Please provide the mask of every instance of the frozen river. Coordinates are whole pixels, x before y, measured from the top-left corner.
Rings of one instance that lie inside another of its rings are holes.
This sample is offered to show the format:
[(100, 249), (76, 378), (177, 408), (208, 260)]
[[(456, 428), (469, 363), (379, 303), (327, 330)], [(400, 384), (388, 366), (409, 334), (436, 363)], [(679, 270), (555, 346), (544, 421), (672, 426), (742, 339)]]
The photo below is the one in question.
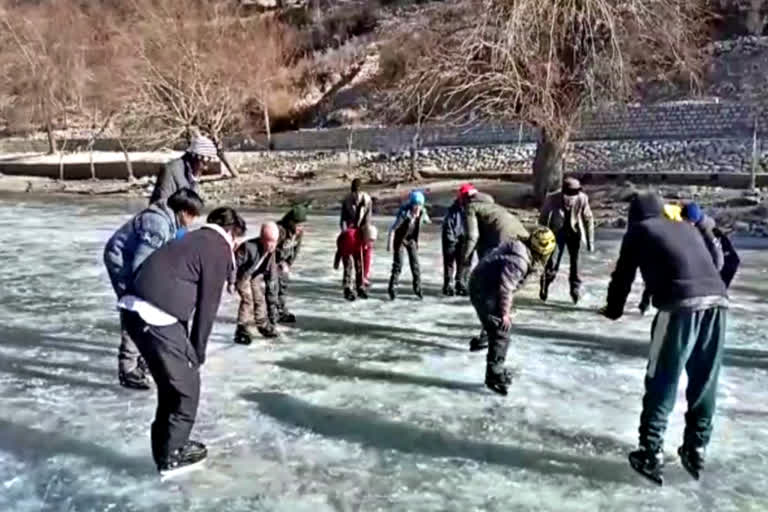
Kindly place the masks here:
[[(520, 373), (506, 399), (484, 389), (484, 355), (468, 353), (466, 344), (478, 325), (467, 299), (441, 297), (440, 245), (436, 227), (430, 228), (422, 241), (422, 264), (427, 298), (421, 303), (412, 299), (408, 270), (404, 271), (399, 301), (384, 300), (390, 260), (381, 241), (375, 258), (373, 298), (350, 304), (341, 298), (341, 273), (331, 270), (336, 218), (311, 217), (291, 288), (291, 304), (299, 322), (273, 344), (257, 340), (249, 347), (232, 344), (236, 299), (225, 295), (202, 374), (202, 399), (194, 436), (209, 444), (208, 468), (171, 483), (160, 483), (152, 463), (148, 436), (156, 402), (154, 394), (120, 389), (115, 375), (118, 328), (112, 292), (100, 259), (106, 238), (135, 210), (130, 205), (42, 203), (0, 199), (0, 511), (313, 511), (488, 511), (768, 510), (768, 301), (768, 251), (742, 250), (743, 268), (734, 285), (718, 411), (707, 471), (701, 484), (693, 482), (670, 454), (665, 488), (652, 487), (629, 469), (625, 456), (635, 445), (651, 317), (631, 312), (616, 324), (594, 314), (602, 302), (619, 243), (615, 233), (598, 238), (598, 252), (585, 257), (586, 297), (576, 308), (569, 302), (564, 268), (544, 305), (533, 285), (518, 299), (509, 361)], [(667, 436), (666, 452), (673, 455), (683, 432), (683, 385)], [(637, 282), (629, 304), (638, 303), (641, 287)], [(246, 214), (252, 228), (266, 216)]]

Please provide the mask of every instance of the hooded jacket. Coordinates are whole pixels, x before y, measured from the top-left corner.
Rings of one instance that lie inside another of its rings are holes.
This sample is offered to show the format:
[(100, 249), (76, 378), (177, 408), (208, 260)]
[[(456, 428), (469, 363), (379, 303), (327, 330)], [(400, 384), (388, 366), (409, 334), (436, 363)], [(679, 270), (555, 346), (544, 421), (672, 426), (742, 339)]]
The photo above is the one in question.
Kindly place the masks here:
[(644, 194), (636, 197), (630, 205), (627, 231), (623, 239), (618, 260), (608, 289), (607, 312), (611, 318), (619, 318), (622, 313), (638, 268), (657, 309), (665, 311), (684, 309), (699, 310), (717, 305), (727, 306), (725, 286), (700, 235), (694, 227), (686, 223), (670, 221), (662, 216), (663, 205), (659, 197), (653, 194)]
[(412, 211), (414, 205), (409, 202), (401, 205), (396, 214), (395, 219), (389, 230), (390, 236), (394, 235), (394, 243), (397, 245), (406, 241), (411, 241), (418, 244), (421, 226), (423, 224), (431, 222), (425, 206), (421, 206), (418, 216), (414, 217)]
[(539, 219), (539, 224), (548, 227), (556, 234), (568, 224), (574, 232), (580, 236), (582, 243), (587, 245), (587, 249), (591, 251), (594, 245), (594, 220), (589, 204), (588, 196), (583, 192), (579, 192), (573, 199), (573, 206), (568, 211), (564, 205), (564, 195), (561, 191), (548, 196), (542, 206)]
[(220, 303), (224, 285), (233, 268), (231, 241), (223, 234), (218, 226), (205, 226), (157, 250), (145, 261), (132, 284), (132, 294), (150, 303), (185, 324), (193, 320), (189, 338), (198, 358), (198, 364), (202, 365), (205, 361), (207, 344)]
[(199, 185), (196, 179), (193, 177), (191, 168), (184, 157), (172, 160), (163, 166), (157, 177), (154, 189), (150, 197), (150, 204), (166, 199), (178, 190), (182, 188), (188, 188), (199, 194)]
[(483, 301), (486, 311), (502, 317), (510, 311), (514, 293), (531, 273), (533, 269), (531, 254), (527, 246), (521, 241), (514, 239), (500, 245), (490, 252), (480, 261), (472, 272), (470, 279), (470, 288), (472, 295)]
[[(442, 238), (445, 245), (449, 251), (453, 251), (462, 239), (466, 238), (465, 216), (464, 215), (461, 201), (457, 199), (453, 202), (445, 216), (442, 223)], [(493, 197), (487, 194), (477, 192), (474, 196), (474, 200), (480, 202), (495, 203)]]
[(113, 285), (118, 296), (125, 295), (134, 276), (142, 264), (153, 252), (174, 239), (179, 228), (176, 214), (169, 208), (165, 200), (153, 204), (134, 217), (114, 233), (107, 243), (104, 250), (104, 262)]
[(718, 238), (715, 233), (716, 224), (713, 218), (706, 215), (703, 215), (701, 219), (695, 226), (699, 231), (702, 237), (715, 265), (718, 270), (722, 270), (724, 263), (724, 255), (722, 246)]
[(276, 252), (276, 263), (285, 263), (290, 267), (298, 256), (301, 246), (303, 238), (303, 231), (297, 230), (297, 225), (306, 221), (306, 207), (302, 206), (295, 206), (285, 214), (281, 220), (277, 222), (279, 234)]
[(465, 207), (465, 225), (467, 232), (467, 242), (462, 253), (462, 261), (469, 265), (474, 249), (479, 245), (486, 249), (494, 248), (502, 243), (515, 239), (527, 239), (529, 234), (517, 217), (502, 206), (495, 203), (488, 203), (474, 195)]

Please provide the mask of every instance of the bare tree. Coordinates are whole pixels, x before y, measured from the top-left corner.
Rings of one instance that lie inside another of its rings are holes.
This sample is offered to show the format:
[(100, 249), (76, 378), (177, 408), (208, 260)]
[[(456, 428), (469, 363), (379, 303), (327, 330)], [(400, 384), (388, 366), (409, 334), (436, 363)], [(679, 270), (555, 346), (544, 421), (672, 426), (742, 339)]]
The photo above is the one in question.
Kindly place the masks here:
[(629, 0), (618, 2), (606, 0), (456, 0), (430, 18), (421, 31), (431, 32), (434, 44), (425, 46), (413, 65), (409, 66), (400, 82), (402, 96), (409, 98), (412, 112), (419, 104), (417, 90), (428, 90), (436, 107), (432, 114), (462, 122), (521, 120), (540, 128), (540, 136), (533, 165), (535, 194), (540, 201), (561, 182), (563, 153), (580, 111), (610, 102), (623, 102), (634, 98), (639, 85), (649, 81), (668, 80), (694, 87), (701, 64), (699, 48), (705, 36), (706, 18), (703, 14), (705, 0)]
[(72, 8), (65, 2), (47, 2), (39, 6), (5, 1), (0, 4), (0, 47), (11, 51), (0, 52), (0, 68), (4, 69), (0, 77), (0, 96), (13, 97), (14, 108), (21, 108), (30, 113), (33, 123), (43, 128), (47, 135), (51, 154), (56, 153), (55, 125), (57, 118), (64, 116), (67, 108), (77, 108), (81, 106), (82, 91), (89, 75), (85, 60), (85, 49), (89, 24), (87, 18), (81, 10)]

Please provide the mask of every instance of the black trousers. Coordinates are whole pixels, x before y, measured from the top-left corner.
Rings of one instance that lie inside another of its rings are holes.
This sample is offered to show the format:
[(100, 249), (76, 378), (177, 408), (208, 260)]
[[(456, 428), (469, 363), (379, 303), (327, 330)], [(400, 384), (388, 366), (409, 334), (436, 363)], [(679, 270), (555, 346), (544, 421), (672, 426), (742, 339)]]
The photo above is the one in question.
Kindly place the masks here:
[(499, 314), (498, 303), (487, 295), (487, 292), (476, 285), (470, 279), (470, 288), (469, 293), (471, 302), (482, 325), (481, 337), (487, 337), (488, 341), (487, 364), (490, 367), (497, 373), (502, 369), (505, 362), (508, 351), (510, 340), (510, 331), (502, 328), (502, 320)]
[(450, 287), (455, 282), (455, 289), (467, 288), (470, 268), (471, 270), (471, 265), (466, 265), (463, 260), (463, 251), (465, 246), (463, 241), (451, 242), (447, 240), (443, 236), (442, 243), (443, 266), (444, 274), (444, 288)]
[(566, 248), (569, 254), (570, 264), (569, 282), (572, 288), (578, 288), (581, 284), (581, 280), (579, 274), (579, 253), (581, 245), (581, 238), (579, 234), (572, 231), (570, 229), (564, 228), (559, 231), (556, 236), (557, 244), (557, 248), (556, 253), (551, 255), (545, 267), (545, 278), (549, 285), (555, 280)]
[(403, 262), (403, 249), (407, 251), (413, 282), (413, 289), (417, 291), (421, 291), (421, 281), (420, 266), (418, 254), (418, 245), (416, 241), (412, 240), (405, 240), (401, 241), (395, 240), (393, 251), (393, 262), (390, 281), (390, 286), (394, 287), (398, 285), (400, 275), (402, 270)]
[(278, 313), (282, 315), (283, 314), (288, 312), (287, 303), (286, 305), (287, 297), (287, 291), (290, 279), (289, 273), (283, 271), (281, 267), (278, 270)]
[(155, 463), (159, 465), (168, 458), (171, 453), (184, 446), (189, 439), (196, 417), (199, 402), (200, 386), (199, 366), (196, 353), (188, 340), (186, 327), (178, 322), (172, 325), (163, 327), (148, 325), (137, 313), (127, 312), (125, 316), (127, 329), (145, 360), (157, 387), (158, 403), (154, 421), (151, 428), (152, 453)]

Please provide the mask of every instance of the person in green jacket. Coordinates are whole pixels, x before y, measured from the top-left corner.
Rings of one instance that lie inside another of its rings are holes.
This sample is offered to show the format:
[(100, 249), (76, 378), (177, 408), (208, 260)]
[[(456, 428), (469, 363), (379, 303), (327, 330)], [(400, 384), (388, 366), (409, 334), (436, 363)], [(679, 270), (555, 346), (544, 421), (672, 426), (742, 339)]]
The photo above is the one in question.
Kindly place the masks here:
[(461, 257), (462, 264), (469, 268), (473, 252), (477, 250), (478, 259), (482, 259), (485, 255), (499, 245), (514, 239), (525, 240), (529, 239), (529, 234), (517, 217), (499, 204), (485, 201), (475, 195), (463, 198), (463, 207), (467, 237)]

